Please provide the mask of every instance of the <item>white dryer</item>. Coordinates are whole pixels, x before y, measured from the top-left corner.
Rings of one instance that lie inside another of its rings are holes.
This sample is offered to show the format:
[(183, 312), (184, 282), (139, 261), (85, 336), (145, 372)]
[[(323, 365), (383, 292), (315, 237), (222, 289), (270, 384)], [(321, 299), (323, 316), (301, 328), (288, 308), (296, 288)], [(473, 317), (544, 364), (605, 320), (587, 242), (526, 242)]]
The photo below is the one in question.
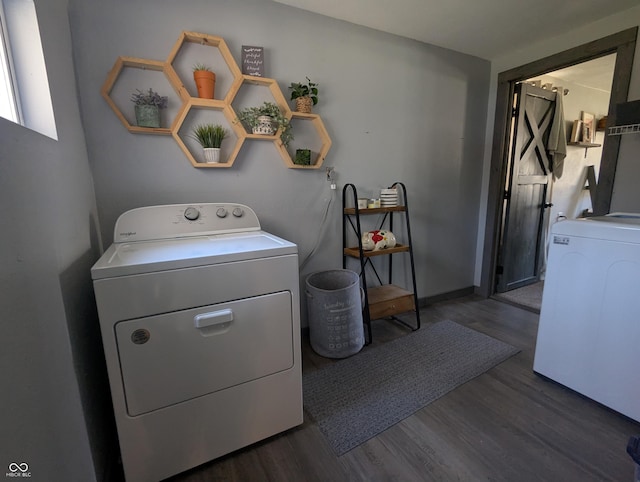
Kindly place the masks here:
[(538, 373), (558, 382), (635, 420), (640, 422), (640, 371), (638, 367), (640, 340), (640, 214), (613, 214), (605, 216), (559, 222), (553, 226), (539, 324), (533, 370)]
[(158, 481), (303, 423), (301, 372), (298, 257), (296, 245), (262, 230), (255, 212), (242, 204), (201, 204), (152, 206), (125, 212), (116, 222), (113, 244), (91, 269), (125, 476), (128, 482)]

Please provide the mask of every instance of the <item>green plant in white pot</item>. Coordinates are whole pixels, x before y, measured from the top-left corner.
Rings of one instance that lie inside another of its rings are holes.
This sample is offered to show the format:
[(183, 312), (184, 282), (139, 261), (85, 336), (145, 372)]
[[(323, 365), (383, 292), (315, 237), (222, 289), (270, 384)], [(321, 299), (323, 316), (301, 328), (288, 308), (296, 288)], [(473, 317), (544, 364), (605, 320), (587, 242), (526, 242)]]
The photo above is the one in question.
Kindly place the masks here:
[(160, 120), (160, 109), (166, 108), (168, 104), (168, 96), (161, 96), (150, 88), (145, 93), (139, 89), (136, 89), (138, 93), (133, 93), (130, 100), (135, 104), (135, 110), (136, 122), (138, 126), (143, 127), (159, 128), (161, 123)]
[(265, 101), (261, 106), (242, 109), (238, 114), (238, 121), (241, 121), (249, 127), (254, 134), (267, 135), (274, 135), (278, 128), (280, 128), (280, 139), (286, 148), (293, 139), (292, 127), (288, 118), (287, 119), (279, 106), (274, 103)]
[(191, 137), (199, 142), (203, 149), (205, 161), (208, 163), (216, 163), (220, 162), (220, 152), (222, 141), (227, 136), (227, 131), (221, 124), (201, 124), (194, 127), (192, 131)]

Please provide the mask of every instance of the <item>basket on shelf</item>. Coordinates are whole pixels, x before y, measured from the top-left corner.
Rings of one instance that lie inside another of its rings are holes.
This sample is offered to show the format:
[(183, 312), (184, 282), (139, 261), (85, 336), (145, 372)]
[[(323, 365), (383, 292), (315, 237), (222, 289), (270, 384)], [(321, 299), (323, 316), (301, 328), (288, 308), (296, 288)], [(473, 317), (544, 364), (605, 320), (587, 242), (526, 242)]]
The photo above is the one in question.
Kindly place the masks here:
[(308, 96), (303, 96), (295, 99), (296, 103), (296, 111), (302, 113), (311, 113), (313, 104), (312, 98)]

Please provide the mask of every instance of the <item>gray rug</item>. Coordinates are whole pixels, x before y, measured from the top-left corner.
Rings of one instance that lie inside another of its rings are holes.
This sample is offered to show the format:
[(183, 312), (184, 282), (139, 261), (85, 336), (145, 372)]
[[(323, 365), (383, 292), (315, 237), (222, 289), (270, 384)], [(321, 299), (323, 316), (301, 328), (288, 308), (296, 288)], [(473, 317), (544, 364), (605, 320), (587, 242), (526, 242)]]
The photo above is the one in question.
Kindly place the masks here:
[(493, 338), (450, 321), (442, 321), (382, 345), (364, 348), (360, 353), (317, 370), (303, 375), (304, 405), (328, 440), (336, 455), (340, 456), (378, 434), (459, 386), (490, 369), (518, 352), (516, 348)]

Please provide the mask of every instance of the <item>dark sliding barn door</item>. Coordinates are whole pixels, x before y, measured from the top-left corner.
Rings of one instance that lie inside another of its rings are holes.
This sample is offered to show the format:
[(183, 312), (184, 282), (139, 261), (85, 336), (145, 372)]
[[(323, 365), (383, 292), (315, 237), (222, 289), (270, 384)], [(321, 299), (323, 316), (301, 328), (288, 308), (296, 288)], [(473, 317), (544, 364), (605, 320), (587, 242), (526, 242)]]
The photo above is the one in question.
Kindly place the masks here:
[(517, 84), (515, 102), (513, 112), (509, 160), (503, 210), (503, 221), (496, 291), (504, 292), (539, 281), (540, 268), (544, 253), (545, 212), (550, 192), (550, 163), (546, 148), (554, 113), (556, 93), (525, 84)]

